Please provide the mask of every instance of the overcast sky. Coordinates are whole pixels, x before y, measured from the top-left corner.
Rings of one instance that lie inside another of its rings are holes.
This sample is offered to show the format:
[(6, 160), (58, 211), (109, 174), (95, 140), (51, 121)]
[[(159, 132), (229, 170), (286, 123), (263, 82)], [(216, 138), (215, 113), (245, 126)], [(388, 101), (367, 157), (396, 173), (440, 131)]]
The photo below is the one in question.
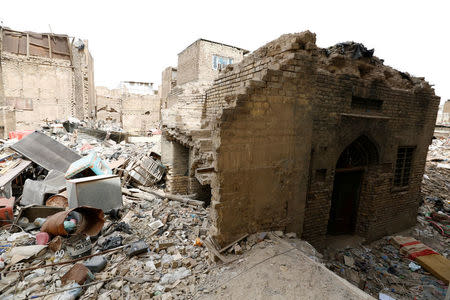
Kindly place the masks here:
[(385, 60), (386, 64), (416, 76), (422, 76), (435, 86), (436, 92), (443, 100), (450, 99), (450, 87), (448, 77), (450, 70), (450, 8), (444, 1), (327, 1), (323, 0), (295, 1), (246, 1), (242, 0), (212, 1), (98, 1), (94, 0), (60, 1), (22, 1), (7, 0), (0, 4), (0, 19), (4, 25), (17, 30), (47, 32), (60, 33), (89, 40), (89, 49), (94, 58), (96, 85), (116, 86), (121, 80), (146, 81), (160, 83), (162, 70), (169, 65), (176, 66), (178, 53), (199, 37), (236, 46), (252, 51), (283, 34), (308, 30), (316, 33), (318, 46), (327, 47), (343, 41), (353, 40), (375, 49), (375, 55)]

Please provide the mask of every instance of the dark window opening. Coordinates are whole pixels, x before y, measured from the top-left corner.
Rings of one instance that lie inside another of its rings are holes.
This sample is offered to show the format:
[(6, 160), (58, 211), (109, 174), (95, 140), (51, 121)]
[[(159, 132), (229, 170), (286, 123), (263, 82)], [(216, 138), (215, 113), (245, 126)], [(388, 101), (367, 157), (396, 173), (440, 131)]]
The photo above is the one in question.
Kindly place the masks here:
[(413, 154), (415, 147), (399, 147), (397, 152), (397, 156), (395, 172), (394, 179), (394, 186), (399, 187), (403, 187), (408, 185), (410, 177), (412, 161)]
[(365, 98), (354, 96), (352, 96), (351, 108), (353, 109), (357, 109), (362, 110), (367, 112), (374, 111), (380, 111), (382, 108), (383, 100)]

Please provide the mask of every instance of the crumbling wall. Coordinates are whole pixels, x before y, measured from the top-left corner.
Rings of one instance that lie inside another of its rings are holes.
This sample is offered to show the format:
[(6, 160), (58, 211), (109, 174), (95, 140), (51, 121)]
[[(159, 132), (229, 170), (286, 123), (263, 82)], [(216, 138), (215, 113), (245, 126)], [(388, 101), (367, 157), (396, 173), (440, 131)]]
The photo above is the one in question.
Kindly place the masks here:
[(15, 115), (16, 111), (13, 108), (5, 106), (1, 106), (3, 107), (0, 107), (0, 138), (5, 139), (9, 138), (8, 137), (8, 133), (12, 131), (16, 130), (16, 122)]
[(312, 136), (311, 103), (304, 93), (299, 93), (298, 85), (303, 81), (295, 75), (293, 67), (282, 69), (292, 56), (283, 53), (291, 41), (287, 40), (279, 43), (276, 49), (265, 48), (273, 53), (258, 51), (246, 58), (239, 64), (228, 67), (225, 72), (208, 92), (206, 115), (212, 129), (212, 138), (214, 162), (214, 173), (211, 180), (212, 196), (212, 233), (220, 243), (225, 243), (244, 233), (268, 230), (287, 229), (301, 234), (302, 229), (308, 177), (309, 157)]
[(71, 108), (73, 96), (73, 73), (70, 65), (70, 61), (66, 60), (35, 57), (26, 58), (26, 57), (3, 52), (2, 56), (2, 73), (4, 88), (5, 99), (8, 104), (15, 107), (17, 111), (16, 115), (17, 129), (34, 129), (45, 120), (64, 119), (72, 115)]
[[(324, 246), (332, 199), (333, 186), (337, 161), (344, 149), (361, 136), (367, 138), (376, 150), (377, 160), (362, 168), (363, 174), (355, 232), (370, 240), (405, 228), (414, 224), (419, 203), (419, 192), (427, 148), (432, 136), (439, 100), (427, 82), (386, 66), (360, 43), (343, 43), (327, 49), (320, 49), (315, 44), (315, 35), (309, 32), (284, 36), (262, 47), (236, 65), (228, 66), (210, 88), (205, 91), (203, 100), (197, 99), (203, 106), (199, 128), (190, 129), (184, 121), (190, 110), (182, 110), (182, 104), (190, 102), (178, 96), (181, 101), (165, 112), (171, 119), (163, 119), (165, 135), (189, 146), (193, 155), (190, 166), (200, 183), (212, 185), (212, 234), (222, 245), (245, 233), (277, 229), (297, 232), (319, 249)], [(402, 146), (415, 147), (408, 185), (398, 188), (394, 184), (397, 149)], [(209, 145), (212, 149), (202, 150), (200, 144)]]
[(161, 99), (161, 108), (168, 108), (168, 106), (167, 99), (169, 94), (176, 85), (177, 73), (177, 69), (172, 67), (167, 67), (167, 68), (163, 70), (159, 95)]
[(196, 130), (201, 128), (202, 120), (202, 115), (204, 111), (204, 107), (205, 91), (213, 84), (210, 82), (193, 82), (178, 86), (177, 86), (172, 90), (167, 99), (169, 109), (161, 109), (161, 117), (164, 123), (164, 126), (171, 128), (177, 128), (183, 131)]
[(43, 34), (28, 32), (21, 32), (3, 28), (1, 32), (3, 39), (1, 57), (1, 83), (4, 99), (6, 104), (16, 109), (16, 115), (17, 129), (37, 129), (44, 121), (64, 120), (71, 116), (75, 116), (81, 119), (88, 119), (93, 117), (95, 102), (93, 91), (93, 62), (86, 45), (79, 49), (70, 44), (66, 35)]
[(159, 99), (157, 95), (140, 95), (128, 93), (124, 93), (125, 97), (122, 102), (122, 116), (123, 128), (128, 132), (145, 134), (145, 133), (154, 128), (159, 128), (159, 118), (160, 114), (159, 103)]
[(97, 120), (110, 121), (121, 124), (121, 90), (117, 89), (111, 90), (105, 87), (98, 86), (95, 88), (96, 92), (96, 99), (97, 103), (96, 114)]
[(97, 120), (110, 121), (119, 123), (126, 132), (138, 134), (144, 134), (153, 128), (158, 128), (160, 115), (159, 102), (158, 95), (143, 95), (130, 93), (123, 89), (113, 89), (111, 90), (104, 87), (97, 87), (97, 113)]
[(95, 111), (96, 101), (95, 94), (93, 58), (92, 57), (88, 50), (88, 40), (83, 41), (79, 40), (76, 42), (72, 42), (71, 46), (72, 50), (73, 78), (73, 84), (74, 88), (73, 93), (74, 100), (72, 103), (72, 113), (81, 120), (93, 120), (95, 116)]
[[(301, 234), (320, 249), (324, 244), (330, 210), (335, 166), (340, 154), (352, 141), (364, 134), (369, 135), (380, 148), (380, 163), (365, 171), (358, 212), (357, 233), (370, 240), (408, 227), (414, 224), (419, 202), (418, 197), (427, 148), (431, 138), (439, 100), (426, 82), (384, 66), (378, 59), (357, 59), (347, 57), (343, 54), (328, 55), (315, 47), (313, 38), (308, 32), (300, 35), (285, 36), (261, 48), (237, 66), (229, 67), (208, 93), (206, 117), (212, 122), (215, 172), (212, 182), (213, 203), (216, 235), (221, 242), (229, 240), (245, 232), (271, 229), (279, 225)], [(289, 154), (278, 149), (274, 151), (269, 141), (283, 143), (283, 136), (270, 131), (271, 122), (278, 123), (279, 132), (286, 133), (286, 118), (281, 111), (285, 108), (294, 115), (295, 123), (303, 129), (312, 128), (311, 134), (302, 132), (279, 148), (292, 150), (299, 140), (311, 144), (310, 151), (302, 144), (296, 150), (306, 159), (301, 163), (287, 162), (286, 170), (294, 169), (295, 176), (285, 176), (284, 181), (309, 182), (306, 213), (301, 206), (297, 213), (291, 214), (288, 195), (292, 195), (293, 203), (304, 202), (306, 186), (275, 190), (285, 183), (276, 173), (270, 174), (270, 166), (275, 165), (278, 151), (281, 157), (288, 158)], [(397, 148), (406, 145), (416, 146), (409, 185), (400, 189), (392, 188)], [(368, 111), (352, 107), (352, 96), (383, 101), (382, 111)], [(267, 131), (264, 139), (258, 140), (258, 129)], [(317, 170), (325, 170), (325, 178), (316, 178)], [(264, 126), (258, 127), (257, 116), (262, 116)], [(287, 107), (289, 96), (293, 98), (294, 107)], [(284, 219), (281, 207), (286, 208)], [(246, 122), (246, 116), (251, 116), (250, 122)], [(251, 173), (241, 177), (248, 169)], [(277, 111), (272, 110), (282, 103)], [(258, 168), (267, 171), (258, 173)], [(271, 186), (278, 178), (280, 182)], [(297, 103), (303, 103), (304, 109)], [(219, 121), (213, 121), (219, 115)], [(304, 224), (302, 229), (297, 224)]]
[(161, 139), (161, 152), (165, 154), (162, 157), (162, 164), (166, 167), (167, 191), (174, 194), (189, 194), (189, 147), (164, 134)]

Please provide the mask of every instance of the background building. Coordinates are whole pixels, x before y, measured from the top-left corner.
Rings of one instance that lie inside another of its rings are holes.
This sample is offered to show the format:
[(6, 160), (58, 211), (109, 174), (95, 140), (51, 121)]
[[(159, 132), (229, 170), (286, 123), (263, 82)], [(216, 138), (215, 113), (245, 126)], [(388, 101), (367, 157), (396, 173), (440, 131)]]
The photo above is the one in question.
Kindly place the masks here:
[(119, 126), (125, 131), (134, 134), (146, 134), (150, 129), (159, 128), (160, 104), (159, 95), (153, 89), (153, 83), (124, 81), (119, 84), (119, 88), (111, 90), (105, 87), (96, 87), (97, 99), (97, 106), (96, 115), (97, 121), (110, 122)]
[(8, 28), (0, 28), (1, 67), (0, 72), (0, 95), (2, 104), (14, 109), (16, 129), (37, 129), (44, 121), (64, 120), (71, 116), (83, 120), (92, 120), (95, 116), (95, 99), (93, 59), (88, 49), (87, 41), (71, 38), (66, 35), (15, 31)]

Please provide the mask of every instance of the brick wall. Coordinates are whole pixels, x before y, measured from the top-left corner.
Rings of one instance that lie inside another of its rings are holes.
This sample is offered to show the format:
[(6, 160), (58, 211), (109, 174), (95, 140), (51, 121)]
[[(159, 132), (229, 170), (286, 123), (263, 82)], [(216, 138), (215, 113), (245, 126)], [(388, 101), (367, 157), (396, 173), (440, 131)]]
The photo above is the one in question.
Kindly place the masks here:
[(188, 82), (194, 81), (199, 79), (199, 67), (198, 60), (200, 48), (200, 40), (198, 40), (191, 45), (180, 53), (178, 55), (177, 78), (177, 84), (181, 85)]
[(177, 80), (177, 84), (181, 85), (188, 82), (197, 81), (211, 81), (218, 77), (219, 70), (213, 68), (213, 55), (218, 55), (222, 57), (231, 58), (235, 64), (241, 61), (245, 50), (210, 41), (199, 39), (184, 50), (178, 55)]
[(199, 68), (198, 70), (199, 74), (198, 79), (204, 81), (211, 81), (217, 78), (219, 70), (213, 68), (213, 55), (217, 55), (223, 57), (230, 58), (233, 60), (233, 64), (238, 63), (243, 59), (244, 50), (229, 46), (218, 43), (201, 40), (200, 45), (198, 61)]
[[(39, 53), (27, 53), (28, 49), (23, 54), (19, 48), (21, 54), (5, 51), (1, 51), (0, 85), (6, 104), (16, 109), (16, 129), (38, 129), (45, 121), (64, 120), (71, 116), (81, 119), (89, 119), (93, 117), (95, 101), (93, 66), (93, 61), (86, 44), (83, 50), (79, 50), (72, 45), (68, 44), (67, 37), (59, 36), (54, 36), (53, 40), (58, 42), (52, 51), (37, 47), (32, 44), (34, 50), (40, 49)], [(16, 35), (21, 35), (24, 41), (28, 40), (28, 35), (32, 36), (40, 34), (15, 32)], [(58, 54), (53, 52), (60, 51), (61, 45), (67, 45), (67, 54)], [(47, 51), (52, 52), (51, 56)]]
[(97, 120), (110, 120), (119, 123), (126, 132), (137, 134), (144, 134), (150, 129), (159, 127), (160, 111), (160, 101), (158, 95), (145, 95), (130, 93), (123, 89), (113, 89), (111, 90), (104, 87), (97, 87)]
[(17, 129), (37, 129), (39, 124), (43, 123), (46, 119), (50, 120), (65, 119), (73, 115), (72, 107), (74, 94), (73, 77), (73, 71), (68, 60), (35, 57), (29, 58), (3, 52), (2, 62), (2, 75), (4, 87), (4, 94), (7, 102), (16, 103), (17, 110), (16, 115)]
[[(325, 49), (316, 48), (314, 34), (305, 32), (300, 34), (284, 35), (254, 52), (237, 65), (228, 66), (210, 88), (194, 101), (198, 107), (203, 106), (199, 128), (191, 128), (183, 121), (190, 110), (167, 110), (166, 115), (171, 116), (173, 122), (164, 122), (169, 137), (188, 143), (195, 155), (197, 164), (214, 166), (214, 171), (207, 175), (212, 188), (211, 233), (223, 245), (241, 234), (276, 229), (295, 231), (318, 248), (324, 247), (331, 204), (336, 163), (343, 150), (362, 135), (372, 143), (378, 160), (364, 167), (355, 232), (370, 240), (405, 228), (414, 224), (419, 202), (418, 198), (427, 149), (432, 137), (439, 99), (427, 82), (383, 65), (382, 61), (375, 57), (354, 58), (353, 46), (338, 46)], [(401, 190), (392, 187), (398, 146), (415, 146), (415, 150), (409, 185)], [(383, 101), (379, 109), (361, 108), (352, 104), (353, 97)], [(213, 150), (201, 150), (194, 130), (210, 130), (208, 137)], [(212, 158), (207, 164), (208, 152)]]

